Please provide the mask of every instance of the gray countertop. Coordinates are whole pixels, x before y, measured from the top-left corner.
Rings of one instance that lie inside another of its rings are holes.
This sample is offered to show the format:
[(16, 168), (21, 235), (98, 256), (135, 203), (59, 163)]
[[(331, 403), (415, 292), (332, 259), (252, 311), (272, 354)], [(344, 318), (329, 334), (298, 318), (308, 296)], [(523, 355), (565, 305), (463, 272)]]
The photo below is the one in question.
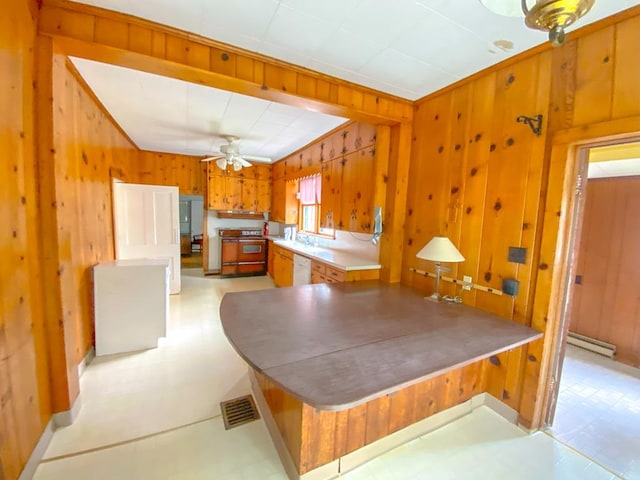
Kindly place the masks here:
[(326, 410), (343, 410), (438, 375), (513, 348), (541, 337), (541, 333), (524, 326), (460, 304), (436, 303), (424, 299), (420, 293), (404, 286), (374, 281), (308, 285), (286, 288), (225, 294), (220, 309), (222, 324), (226, 335), (238, 353), (257, 371), (265, 375), (289, 393), (315, 408)]

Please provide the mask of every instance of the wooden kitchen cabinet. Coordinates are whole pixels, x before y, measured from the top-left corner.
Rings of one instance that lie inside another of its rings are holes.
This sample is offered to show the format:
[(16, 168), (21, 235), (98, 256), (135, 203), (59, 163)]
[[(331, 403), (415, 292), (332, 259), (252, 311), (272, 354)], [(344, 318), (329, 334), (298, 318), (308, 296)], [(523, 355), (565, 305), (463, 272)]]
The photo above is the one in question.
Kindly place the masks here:
[[(352, 122), (338, 128), (332, 133), (277, 163), (273, 168), (273, 183), (272, 220), (290, 224), (298, 222), (297, 201), (289, 189), (290, 181), (294, 181), (301, 177), (320, 173), (322, 177), (322, 193), (320, 213), (320, 226), (324, 228), (365, 233), (372, 233), (374, 203), (376, 187), (380, 188), (381, 182), (376, 182), (376, 126), (357, 122)], [(382, 177), (387, 177), (382, 171), (377, 173)]]
[(286, 181), (284, 177), (283, 178), (274, 180), (273, 185), (272, 193), (271, 220), (274, 221), (289, 224), (298, 224), (299, 206), (297, 197), (298, 187), (298, 180), (292, 180)]
[(273, 263), (273, 281), (277, 287), (287, 287), (293, 285), (293, 253), (290, 251), (274, 244)]
[(372, 233), (373, 218), (375, 177), (375, 149), (371, 147), (346, 155), (341, 162), (342, 167), (341, 176), (340, 215), (339, 228), (352, 232)]
[(321, 172), (322, 176), (321, 202), (320, 225), (323, 228), (341, 229), (340, 218), (342, 178), (342, 169), (341, 158), (323, 163)]
[(286, 208), (285, 204), (286, 200), (286, 186), (284, 176), (273, 180), (272, 190), (271, 209), (270, 220), (276, 222), (285, 223), (285, 214)]
[(215, 165), (208, 165), (208, 190), (207, 201), (208, 209), (215, 210), (229, 210), (253, 212), (267, 212), (271, 210), (271, 174), (266, 171), (271, 166), (256, 165), (243, 169), (238, 172), (231, 170), (221, 170)]
[(380, 269), (358, 270), (342, 270), (340, 269), (316, 260), (312, 260), (311, 269), (311, 283), (337, 283), (349, 281), (370, 280), (380, 279), (379, 278)]

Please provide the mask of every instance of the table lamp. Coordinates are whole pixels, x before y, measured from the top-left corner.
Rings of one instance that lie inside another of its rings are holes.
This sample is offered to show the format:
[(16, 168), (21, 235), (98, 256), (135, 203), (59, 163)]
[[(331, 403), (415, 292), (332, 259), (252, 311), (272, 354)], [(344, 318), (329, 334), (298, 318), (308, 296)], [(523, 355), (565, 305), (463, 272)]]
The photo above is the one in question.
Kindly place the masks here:
[(435, 290), (433, 294), (426, 298), (432, 301), (439, 302), (441, 298), (439, 292), (439, 286), (440, 274), (443, 269), (441, 262), (455, 263), (464, 261), (465, 259), (462, 255), (448, 238), (443, 236), (435, 236), (417, 253), (416, 257), (422, 259), (431, 261), (435, 263)]

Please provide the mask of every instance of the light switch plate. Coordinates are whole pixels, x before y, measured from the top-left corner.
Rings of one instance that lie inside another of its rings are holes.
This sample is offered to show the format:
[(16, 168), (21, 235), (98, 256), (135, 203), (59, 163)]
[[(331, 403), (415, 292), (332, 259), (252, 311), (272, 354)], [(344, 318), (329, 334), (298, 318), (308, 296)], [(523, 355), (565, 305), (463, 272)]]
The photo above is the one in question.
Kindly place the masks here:
[(470, 276), (465, 276), (467, 275), (463, 276), (463, 285), (462, 290), (465, 290), (470, 291), (472, 287), (472, 277)]

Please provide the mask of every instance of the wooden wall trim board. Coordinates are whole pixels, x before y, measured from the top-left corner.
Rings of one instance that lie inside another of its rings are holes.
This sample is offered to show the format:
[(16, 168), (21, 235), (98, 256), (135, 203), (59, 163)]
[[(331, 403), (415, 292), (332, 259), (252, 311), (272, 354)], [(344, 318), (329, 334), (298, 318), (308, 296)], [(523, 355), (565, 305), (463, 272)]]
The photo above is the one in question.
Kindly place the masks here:
[(53, 413), (69, 410), (73, 401), (79, 393), (79, 380), (72, 367), (72, 360), (67, 355), (65, 329), (69, 327), (63, 322), (63, 310), (61, 286), (61, 277), (66, 274), (59, 260), (59, 234), (57, 222), (57, 184), (51, 180), (56, 177), (54, 136), (53, 125), (54, 108), (53, 101), (54, 87), (53, 83), (54, 55), (51, 38), (38, 37), (37, 52), (38, 65), (37, 74), (36, 104), (39, 113), (37, 117), (39, 181), (39, 206), (40, 216), (39, 221), (42, 237), (47, 239), (42, 245), (43, 285), (47, 285), (47, 293), (44, 297), (46, 316), (47, 344), (51, 373), (51, 398)]
[(41, 13), (40, 34), (56, 36), (67, 54), (141, 70), (292, 105), (304, 108), (313, 108), (328, 113), (366, 121), (409, 122), (412, 114), (411, 102), (377, 91), (282, 62), (192, 34), (126, 15), (95, 7), (56, 0), (45, 1)]
[(383, 214), (385, 234), (380, 238), (380, 262), (383, 267), (381, 271), (381, 279), (390, 283), (400, 282), (402, 275), (402, 263), (405, 241), (405, 217), (406, 213), (410, 166), (412, 147), (412, 127), (406, 123), (392, 126), (390, 134), (390, 154), (388, 162), (389, 168), (386, 184), (386, 197), (385, 204), (386, 208)]

